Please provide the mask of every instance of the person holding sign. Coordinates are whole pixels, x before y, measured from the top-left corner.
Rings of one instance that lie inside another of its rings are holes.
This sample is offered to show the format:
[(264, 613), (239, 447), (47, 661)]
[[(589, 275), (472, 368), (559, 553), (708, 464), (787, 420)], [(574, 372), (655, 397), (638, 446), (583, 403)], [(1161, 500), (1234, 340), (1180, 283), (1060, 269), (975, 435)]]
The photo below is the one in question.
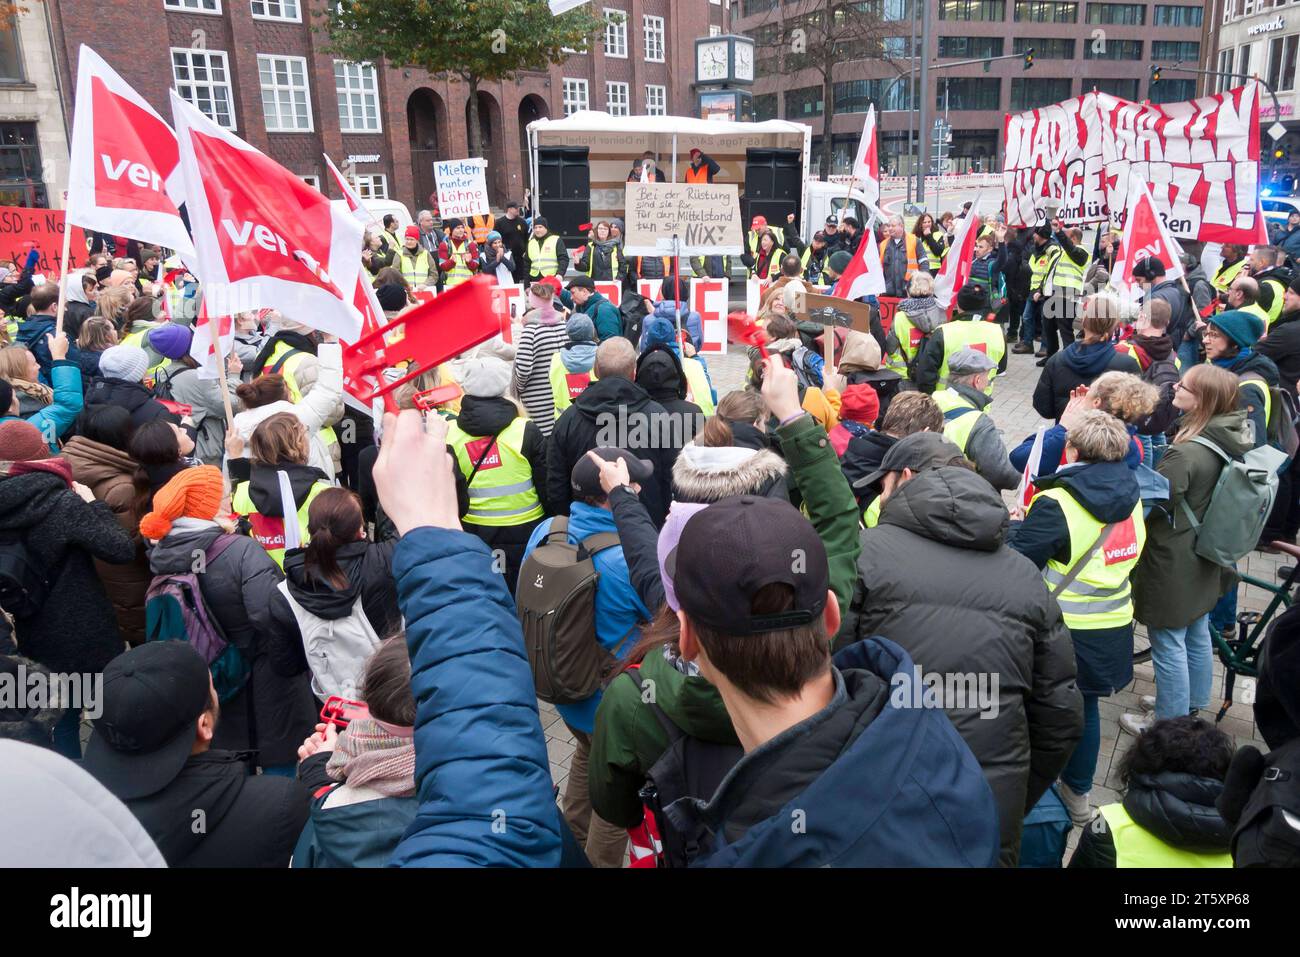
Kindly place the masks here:
[(533, 238), (527, 243), (530, 282), (549, 276), (563, 277), (569, 265), (568, 253), (560, 237), (549, 233), (548, 221), (543, 217), (539, 216), (533, 220)]
[(480, 252), (476, 243), (468, 237), (466, 225), (460, 220), (451, 218), (446, 224), (450, 231), (448, 237), (439, 244), (437, 255), (440, 269), (444, 275), (445, 289), (450, 290), (469, 279), (478, 271), (480, 263)]

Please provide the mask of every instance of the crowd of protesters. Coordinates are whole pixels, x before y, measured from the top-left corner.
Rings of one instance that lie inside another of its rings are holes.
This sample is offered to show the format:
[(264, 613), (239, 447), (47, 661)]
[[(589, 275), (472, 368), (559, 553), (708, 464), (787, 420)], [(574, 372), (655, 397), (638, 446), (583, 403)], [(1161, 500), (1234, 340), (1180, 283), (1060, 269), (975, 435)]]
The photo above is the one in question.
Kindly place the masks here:
[[(98, 254), (59, 286), (34, 282), (34, 260), (0, 265), (9, 344), (0, 351), (1, 675), (96, 676), (99, 700), (0, 706), (7, 828), (0, 861), (195, 866), (1222, 866), (1279, 862), (1259, 838), (1262, 764), (1295, 765), (1300, 734), (1296, 618), (1284, 614), (1270, 636), (1254, 709), (1271, 754), (1242, 749), (1208, 721), (1212, 631), (1235, 623), (1238, 573), (1196, 549), (1223, 467), (1276, 440), (1300, 371), (1300, 288), (1283, 249), (1228, 250), (1214, 279), (1183, 263), (1187, 284), (1164, 281), (1171, 263), (1143, 262), (1141, 304), (1088, 288), (1113, 258), (1111, 235), (1090, 254), (1078, 230), (981, 226), (970, 279), (946, 310), (933, 295), (959, 217), (829, 222), (808, 241), (756, 217), (742, 259), (750, 276), (768, 282), (744, 387), (719, 395), (702, 351), (703, 327), (666, 262), (623, 255), (621, 222), (592, 223), (577, 250), (514, 202), (503, 217), (374, 225), (361, 254), (387, 316), (476, 275), (525, 284), (527, 308), (515, 328), (405, 385), (381, 424), (345, 404), (341, 345), (300, 318), (265, 310), (238, 316), (226, 396), (189, 355), (202, 285), (162, 250), (119, 239), (127, 258)], [(873, 300), (871, 333), (801, 322), (796, 292), (839, 277), (862, 242), (878, 242), (889, 293), (901, 299), (887, 328)], [(1132, 683), (1134, 623), (1148, 629), (1156, 693), (1120, 725), (1137, 738), (1122, 760), (1120, 800), (1095, 802), (1102, 700)], [(1053, 425), (1009, 448), (991, 416), (1010, 353), (1032, 353), (1041, 339), (1034, 408)], [(1288, 460), (1261, 548), (1296, 543), (1300, 490)], [(551, 702), (575, 743), (562, 794), (552, 780), (538, 697)], [(98, 808), (71, 843), (66, 817), (78, 801)], [(426, 411), (421, 394), (450, 383), (459, 396)], [(626, 284), (617, 307), (596, 289), (604, 280)], [(732, 267), (700, 256), (697, 276)], [(648, 301), (634, 291), (646, 277), (660, 282)], [(1067, 862), (1070, 827), (1083, 828)]]

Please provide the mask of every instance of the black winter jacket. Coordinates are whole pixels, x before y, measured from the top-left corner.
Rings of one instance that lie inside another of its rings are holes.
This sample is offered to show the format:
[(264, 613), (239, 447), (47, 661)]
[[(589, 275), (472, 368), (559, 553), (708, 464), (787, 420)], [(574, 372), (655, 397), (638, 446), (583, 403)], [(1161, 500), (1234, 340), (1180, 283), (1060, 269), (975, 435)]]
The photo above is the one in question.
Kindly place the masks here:
[[(210, 868), (253, 867), (286, 868), (308, 815), (310, 797), (304, 785), (295, 779), (271, 775), (255, 775), (249, 754), (222, 750), (212, 750), (190, 757), (175, 780), (154, 794), (124, 802), (150, 835), (170, 867), (203, 867)], [(196, 811), (202, 811), (203, 828), (195, 827)]]
[(672, 420), (663, 406), (649, 397), (642, 387), (626, 379), (611, 375), (592, 383), (558, 419), (550, 437), (547, 462), (547, 503), (554, 514), (567, 514), (572, 497), (570, 475), (579, 458), (601, 444), (616, 445), (654, 464), (654, 475), (642, 485), (641, 498), (656, 525), (662, 526), (671, 498), (671, 471), (680, 446), (662, 439), (672, 439)]
[(1283, 312), (1270, 328), (1266, 336), (1257, 343), (1255, 349), (1257, 353), (1272, 360), (1277, 368), (1279, 378), (1283, 387), (1290, 392), (1296, 392), (1296, 384), (1300, 379), (1300, 311)]
[[(1123, 807), (1136, 823), (1164, 842), (1179, 849), (1200, 853), (1220, 854), (1228, 852), (1232, 829), (1223, 819), (1216, 807), (1216, 800), (1224, 788), (1220, 780), (1179, 772), (1163, 772), (1155, 775), (1135, 774), (1122, 801)], [(1083, 830), (1077, 848), (1069, 863), (1070, 868), (1112, 868), (1117, 865), (1113, 838), (1104, 818), (1100, 816)]]
[(866, 486), (858, 487), (855, 483), (878, 470), (885, 454), (899, 439), (878, 430), (874, 430), (863, 436), (856, 436), (851, 439), (841, 460), (841, 470), (853, 490), (861, 510), (867, 508), (878, 495), (878, 490)]
[[(1279, 386), (1280, 378), (1278, 369), (1271, 359), (1253, 350), (1249, 355), (1238, 358), (1225, 367), (1243, 380), (1250, 379), (1255, 381), (1245, 383), (1238, 391), (1238, 409), (1245, 411), (1254, 431), (1254, 441), (1256, 449), (1267, 443), (1267, 419), (1265, 413), (1265, 388)], [(1260, 385), (1261, 378), (1265, 385)]]
[(1001, 828), (1000, 863), (1013, 867), (1018, 859), (1022, 820), (1065, 765), (1082, 732), (1082, 700), (1075, 683), (1074, 657), (1068, 631), (1036, 568), (1004, 543), (1008, 518), (1003, 500), (983, 478), (963, 467), (946, 467), (924, 472), (900, 487), (883, 505), (878, 526), (862, 532), (858, 582), (849, 613), (848, 641), (879, 634), (902, 645), (923, 673), (997, 675), (997, 701), (944, 709), (980, 764), (997, 802)]
[(681, 361), (671, 348), (662, 344), (655, 344), (647, 349), (638, 359), (636, 380), (649, 396), (680, 420), (684, 429), (692, 429), (684, 433), (688, 439), (693, 435), (697, 417), (703, 414), (698, 405), (686, 399), (687, 387)]
[(130, 412), (133, 428), (158, 419), (165, 419), (175, 424), (180, 424), (180, 417), (170, 411), (155, 399), (150, 391), (140, 382), (133, 382), (112, 378), (97, 378), (92, 381), (85, 398), (86, 411), (97, 405), (117, 405)]
[[(251, 664), (250, 684), (223, 705), (212, 746), (232, 750), (258, 749), (262, 766), (296, 762), (298, 747), (314, 729), (319, 709), (310, 690), (308, 673), (305, 668), (287, 674), (278, 667), (294, 660), (294, 644), (301, 660), (301, 639), (296, 625), (289, 631), (277, 623), (293, 621), (292, 613), (277, 587), (282, 575), (264, 548), (250, 538), (240, 536), (198, 576), (206, 606), (216, 617), (226, 637)], [(204, 551), (224, 532), (212, 525), (194, 529), (175, 529), (150, 549), (149, 558), (153, 574), (190, 572), (195, 551)], [(255, 724), (256, 743), (250, 733), (250, 717)]]
[(127, 564), (135, 558), (136, 544), (105, 502), (85, 503), (60, 476), (42, 470), (0, 478), (0, 532), (19, 536), (50, 580), (49, 598), (35, 614), (15, 621), (15, 631), (22, 654), (58, 673), (98, 673), (125, 648), (112, 605), (97, 574), (93, 558), (115, 564)]
[(1107, 371), (1120, 371), (1140, 375), (1141, 369), (1134, 357), (1116, 351), (1114, 344), (1109, 342), (1087, 343), (1076, 341), (1049, 357), (1043, 369), (1033, 395), (1033, 407), (1041, 417), (1058, 421), (1068, 404), (1071, 391), (1081, 385), (1089, 384)]

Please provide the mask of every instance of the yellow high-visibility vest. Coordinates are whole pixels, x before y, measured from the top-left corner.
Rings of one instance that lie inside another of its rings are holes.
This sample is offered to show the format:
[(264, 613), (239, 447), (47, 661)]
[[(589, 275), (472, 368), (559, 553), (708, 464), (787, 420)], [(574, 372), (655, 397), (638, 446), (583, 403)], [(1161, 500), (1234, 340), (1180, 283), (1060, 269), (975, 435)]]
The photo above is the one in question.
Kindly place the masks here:
[(681, 361), (687, 388), (687, 400), (697, 405), (706, 416), (713, 416), (715, 409), (711, 389), (704, 368), (699, 361), (693, 358), (683, 357)]
[[(282, 340), (278, 342), (263, 367), (263, 374), (267, 374), (279, 364), (278, 373), (283, 376), (292, 401), (296, 404), (302, 402), (303, 393), (297, 381), (295, 373), (297, 368), (303, 360), (301, 356), (310, 355)], [(317, 432), (326, 448), (338, 442), (335, 431), (330, 426), (324, 426)]]
[(469, 524), (498, 527), (519, 525), (543, 518), (544, 512), (532, 480), (532, 466), (521, 451), (528, 418), (519, 416), (497, 436), (476, 437), (464, 432), (454, 421), (449, 425), (446, 441), (454, 450), (459, 468), (467, 480), (473, 472), (469, 487), (469, 509), (463, 520)]
[[(285, 548), (285, 519), (280, 516), (266, 516), (259, 513), (251, 498), (248, 481), (243, 481), (236, 486), (231, 499), (231, 509), (236, 515), (248, 518), (250, 526), (250, 537), (265, 549), (279, 567), (283, 568)], [(310, 506), (318, 494), (333, 486), (324, 481), (316, 481), (296, 513), (301, 543), (305, 546), (311, 538), (308, 529), (308, 515)]]
[(989, 384), (985, 391), (991, 396), (993, 382), (997, 374), (997, 366), (1001, 361), (1006, 350), (1005, 336), (999, 323), (977, 320), (951, 320), (943, 325), (944, 354), (939, 373), (941, 379), (946, 379), (949, 373), (948, 365), (950, 358), (963, 348), (971, 348), (986, 354), (995, 365), (989, 372)]
[(1233, 864), (1230, 852), (1200, 853), (1178, 848), (1166, 843), (1135, 822), (1120, 803), (1102, 805), (1099, 810), (1110, 831), (1115, 851), (1115, 867), (1120, 868), (1231, 868)]
[(977, 407), (954, 389), (935, 390), (932, 397), (944, 414), (943, 436), (954, 444), (965, 454), (970, 437), (981, 413)]
[(557, 252), (559, 237), (548, 233), (539, 243), (536, 237), (530, 238), (527, 247), (527, 253), (530, 265), (530, 276), (535, 279), (558, 274), (558, 256)]
[(1044, 570), (1044, 579), (1050, 591), (1065, 580), (1071, 567), (1091, 548), (1091, 554), (1082, 570), (1056, 598), (1065, 623), (1070, 629), (1092, 630), (1125, 626), (1133, 621), (1133, 606), (1129, 578), (1138, 561), (1146, 540), (1146, 533), (1141, 500), (1136, 504), (1129, 518), (1118, 524), (1097, 548), (1092, 549), (1104, 525), (1082, 506), (1065, 488), (1056, 487), (1039, 492), (1030, 503), (1030, 511), (1042, 499), (1053, 499), (1062, 511), (1069, 529), (1071, 553), (1065, 563), (1050, 558)]
[(597, 380), (594, 369), (584, 373), (568, 372), (558, 351), (552, 354), (548, 374), (556, 416), (571, 405), (576, 398), (593, 382)]
[(445, 289), (451, 289), (473, 277), (473, 272), (468, 268), (469, 250), (469, 240), (458, 245), (452, 240), (448, 238), (447, 242), (453, 264), (452, 269), (447, 272), (444, 282)]

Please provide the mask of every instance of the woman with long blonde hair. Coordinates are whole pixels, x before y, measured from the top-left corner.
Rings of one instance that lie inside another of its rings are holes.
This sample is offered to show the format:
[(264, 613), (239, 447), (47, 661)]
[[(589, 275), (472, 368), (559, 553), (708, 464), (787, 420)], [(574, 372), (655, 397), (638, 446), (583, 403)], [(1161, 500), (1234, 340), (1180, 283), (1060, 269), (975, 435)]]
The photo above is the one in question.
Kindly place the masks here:
[[(1157, 469), (1170, 483), (1169, 499), (1161, 513), (1153, 511), (1148, 519), (1148, 540), (1132, 579), (1136, 619), (1148, 626), (1155, 672), (1156, 696), (1142, 699), (1143, 710), (1153, 710), (1155, 719), (1179, 717), (1209, 705), (1213, 661), (1209, 614), (1221, 595), (1237, 584), (1237, 572), (1200, 557), (1195, 551), (1196, 531), (1185, 510), (1190, 509), (1198, 523), (1203, 519), (1224, 464), (1223, 455), (1238, 459), (1255, 446), (1247, 434), (1246, 413), (1238, 408), (1238, 377), (1222, 368), (1207, 364), (1195, 366), (1176, 384), (1173, 403), (1182, 413), (1179, 430)], [(1121, 715), (1121, 728), (1137, 735), (1152, 723), (1152, 716)]]

